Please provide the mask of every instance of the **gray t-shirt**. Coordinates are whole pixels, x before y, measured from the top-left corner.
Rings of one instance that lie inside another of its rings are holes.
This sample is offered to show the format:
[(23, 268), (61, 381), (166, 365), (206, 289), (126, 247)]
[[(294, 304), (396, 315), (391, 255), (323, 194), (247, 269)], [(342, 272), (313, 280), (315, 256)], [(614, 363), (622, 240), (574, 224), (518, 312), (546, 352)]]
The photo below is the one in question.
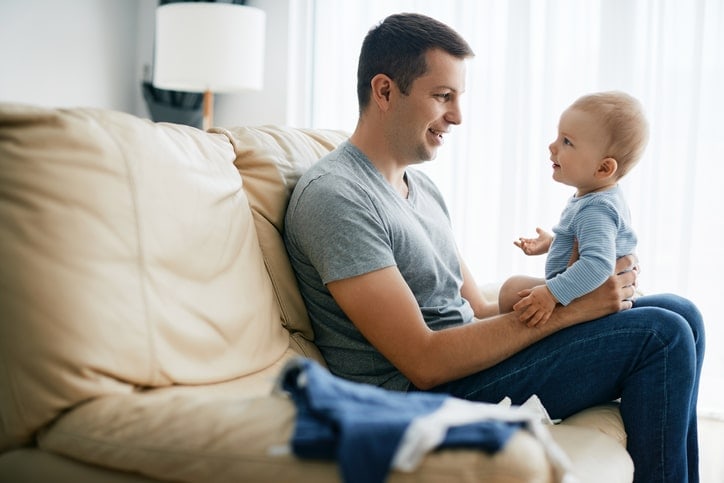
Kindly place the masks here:
[(300, 178), (291, 197), (286, 216), (284, 239), (315, 333), (315, 341), (333, 373), (351, 380), (379, 385), (390, 389), (407, 390), (410, 382), (364, 338), (335, 302), (326, 287), (327, 283), (360, 275), (396, 265), (413, 292), (427, 325), (434, 330), (467, 322), (473, 319), (473, 312), (468, 302), (461, 297), (462, 276), (447, 209), (440, 193), (431, 180), (422, 172), (411, 168), (405, 171), (410, 194), (406, 200), (400, 196), (361, 151), (347, 141), (317, 163)]

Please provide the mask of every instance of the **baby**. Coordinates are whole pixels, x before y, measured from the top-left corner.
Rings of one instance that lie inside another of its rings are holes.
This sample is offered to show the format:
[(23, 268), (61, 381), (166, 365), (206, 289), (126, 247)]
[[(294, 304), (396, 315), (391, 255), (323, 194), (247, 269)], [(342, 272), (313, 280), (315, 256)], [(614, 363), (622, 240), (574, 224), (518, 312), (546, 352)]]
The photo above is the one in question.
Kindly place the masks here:
[(527, 256), (548, 253), (545, 269), (545, 280), (519, 276), (511, 278), (501, 289), (499, 304), (501, 313), (513, 310), (530, 326), (546, 323), (557, 303), (567, 305), (573, 300), (594, 290), (612, 275), (617, 258), (634, 253), (637, 240), (631, 224), (629, 210), (618, 181), (634, 167), (641, 157), (648, 138), (648, 126), (639, 102), (634, 98), (622, 92), (602, 92), (583, 96), (574, 102), (560, 117), (557, 139), (549, 146), (553, 170), (552, 179), (576, 188), (576, 192), (569, 200), (552, 235), (537, 227), (538, 238), (520, 238), (514, 242)]

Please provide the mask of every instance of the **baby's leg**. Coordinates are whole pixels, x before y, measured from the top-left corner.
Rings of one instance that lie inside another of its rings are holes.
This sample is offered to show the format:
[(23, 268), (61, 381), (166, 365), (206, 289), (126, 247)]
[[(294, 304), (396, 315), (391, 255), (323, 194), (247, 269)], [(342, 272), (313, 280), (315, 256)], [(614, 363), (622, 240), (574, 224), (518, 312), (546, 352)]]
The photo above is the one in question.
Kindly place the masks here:
[(523, 275), (515, 275), (506, 280), (500, 288), (498, 300), (500, 313), (512, 312), (513, 308), (512, 307), (522, 298), (517, 295), (520, 290), (533, 288), (534, 287), (546, 283), (543, 278), (532, 277)]

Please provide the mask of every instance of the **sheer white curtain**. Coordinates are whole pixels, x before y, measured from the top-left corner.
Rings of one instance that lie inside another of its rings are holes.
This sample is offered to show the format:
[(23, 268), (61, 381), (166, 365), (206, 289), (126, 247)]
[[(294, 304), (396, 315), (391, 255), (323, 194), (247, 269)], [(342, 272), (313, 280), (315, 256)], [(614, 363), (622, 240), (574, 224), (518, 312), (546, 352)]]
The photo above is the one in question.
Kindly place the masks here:
[(536, 225), (550, 230), (572, 190), (551, 180), (547, 146), (555, 135), (559, 114), (577, 97), (590, 91), (623, 89), (641, 100), (650, 119), (651, 138), (642, 162), (622, 181), (640, 240), (638, 251), (643, 270), (639, 285), (644, 292), (673, 292), (689, 297), (700, 306), (708, 326), (708, 345), (701, 409), (724, 412), (724, 332), (718, 303), (724, 271), (720, 243), (724, 230), (722, 187), (724, 168), (724, 2), (717, 0), (683, 2), (676, 0), (453, 0), (447, 1), (403, 0), (316, 0), (311, 2), (313, 59), (310, 123), (314, 126), (353, 129), (357, 118), (355, 79), (359, 47), (368, 29), (390, 13), (412, 11), (428, 14), (454, 27), (469, 41), (477, 56), (468, 63), (467, 92), (463, 97), (464, 124), (455, 128), (436, 160), (422, 167), (432, 176), (447, 198), (460, 248), (480, 283), (501, 281), (514, 272), (542, 275), (544, 259), (525, 257), (511, 242), (520, 235), (533, 235)]

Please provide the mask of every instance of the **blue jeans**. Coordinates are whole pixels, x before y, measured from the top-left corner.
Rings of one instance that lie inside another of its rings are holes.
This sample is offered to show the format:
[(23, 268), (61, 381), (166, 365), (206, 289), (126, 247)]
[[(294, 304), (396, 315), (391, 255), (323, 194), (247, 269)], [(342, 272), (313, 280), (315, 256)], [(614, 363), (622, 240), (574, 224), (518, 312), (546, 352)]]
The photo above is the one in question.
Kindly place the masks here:
[(531, 394), (537, 394), (552, 418), (565, 418), (588, 407), (621, 398), (620, 409), (627, 435), (627, 449), (634, 462), (636, 482), (699, 482), (696, 410), (699, 380), (703, 361), (705, 340), (703, 323), (700, 311), (689, 301), (673, 294), (641, 297), (635, 301), (634, 308), (565, 329), (535, 344), (491, 368), (434, 388), (433, 392), (445, 392), (464, 399), (496, 403), (508, 395), (515, 404), (522, 404)]

